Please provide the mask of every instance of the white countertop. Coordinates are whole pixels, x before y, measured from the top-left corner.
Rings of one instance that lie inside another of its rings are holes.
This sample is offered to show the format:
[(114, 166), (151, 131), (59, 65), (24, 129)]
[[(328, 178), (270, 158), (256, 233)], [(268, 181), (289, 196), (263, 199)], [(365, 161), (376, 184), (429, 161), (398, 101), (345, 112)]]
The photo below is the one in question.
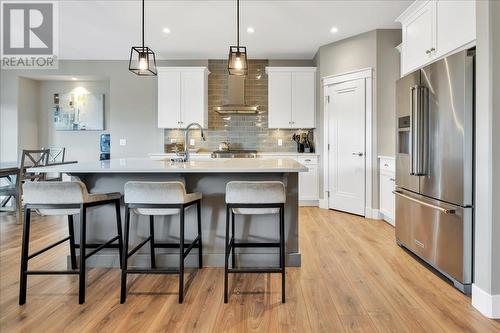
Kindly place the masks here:
[(54, 166), (40, 167), (27, 170), (31, 172), (59, 172), (72, 174), (85, 173), (263, 173), (286, 172), (307, 172), (307, 168), (293, 159), (284, 157), (285, 158), (257, 159), (245, 158), (194, 160), (184, 163), (165, 161), (156, 161), (149, 158), (137, 158), (113, 159), (106, 161), (87, 162)]

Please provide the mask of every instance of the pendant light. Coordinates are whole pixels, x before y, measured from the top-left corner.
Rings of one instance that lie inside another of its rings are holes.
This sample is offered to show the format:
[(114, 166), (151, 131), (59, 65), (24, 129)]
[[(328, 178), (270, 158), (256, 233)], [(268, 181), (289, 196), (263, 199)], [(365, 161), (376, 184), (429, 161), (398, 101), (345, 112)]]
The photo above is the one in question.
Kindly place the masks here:
[(129, 64), (129, 70), (134, 73), (140, 76), (153, 76), (157, 75), (156, 63), (155, 54), (149, 47), (144, 46), (144, 0), (142, 0), (142, 46), (134, 46), (131, 48)]
[(228, 71), (230, 75), (247, 75), (248, 71), (247, 54), (245, 46), (240, 46), (239, 43), (239, 0), (237, 0), (237, 46), (230, 46), (228, 62)]

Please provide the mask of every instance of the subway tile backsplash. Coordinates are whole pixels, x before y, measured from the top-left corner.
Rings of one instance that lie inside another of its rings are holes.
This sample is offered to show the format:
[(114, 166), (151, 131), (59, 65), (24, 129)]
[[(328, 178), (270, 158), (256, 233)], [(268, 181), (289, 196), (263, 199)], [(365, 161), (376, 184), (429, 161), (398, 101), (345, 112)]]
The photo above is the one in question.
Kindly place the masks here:
[[(195, 147), (207, 151), (217, 150), (220, 143), (225, 140), (230, 143), (231, 148), (244, 149), (254, 149), (265, 152), (296, 152), (296, 144), (291, 138), (294, 132), (298, 134), (299, 130), (277, 129), (267, 129), (268, 107), (268, 80), (264, 69), (268, 64), (268, 60), (249, 60), (249, 71), (245, 81), (245, 94), (246, 104), (259, 105), (259, 114), (253, 115), (239, 115), (235, 114), (221, 115), (213, 111), (213, 107), (227, 103), (227, 91), (228, 87), (227, 70), (227, 60), (208, 60), (208, 66), (210, 73), (208, 77), (208, 128), (205, 132), (206, 141), (202, 140), (198, 130), (190, 136), (195, 139)], [(175, 129), (166, 129), (164, 133), (165, 137), (165, 144), (171, 143), (172, 138), (179, 143), (183, 142), (183, 131)], [(282, 146), (278, 146), (278, 139), (282, 139)]]

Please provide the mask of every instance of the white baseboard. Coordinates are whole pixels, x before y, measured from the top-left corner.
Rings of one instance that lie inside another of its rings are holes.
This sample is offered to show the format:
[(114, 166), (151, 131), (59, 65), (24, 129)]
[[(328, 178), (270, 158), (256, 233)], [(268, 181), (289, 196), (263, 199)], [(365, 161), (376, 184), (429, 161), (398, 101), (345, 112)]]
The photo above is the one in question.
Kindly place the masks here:
[(472, 305), (480, 312), (485, 316), (492, 319), (500, 319), (500, 295), (491, 295), (479, 287), (475, 283), (472, 286)]
[(378, 209), (374, 209), (370, 207), (366, 207), (365, 210), (365, 218), (376, 219), (383, 219), (383, 216)]
[(319, 208), (324, 209), (329, 209), (328, 200), (329, 199), (319, 199)]

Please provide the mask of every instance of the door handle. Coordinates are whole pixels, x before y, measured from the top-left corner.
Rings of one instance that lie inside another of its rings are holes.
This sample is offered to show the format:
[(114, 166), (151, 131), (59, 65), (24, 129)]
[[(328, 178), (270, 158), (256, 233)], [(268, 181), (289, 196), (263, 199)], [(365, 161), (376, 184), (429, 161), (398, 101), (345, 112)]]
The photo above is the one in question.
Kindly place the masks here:
[(401, 197), (420, 204), (424, 206), (438, 210), (443, 213), (445, 214), (452, 215), (456, 213), (455, 209), (448, 209), (435, 205), (422, 201), (406, 195), (401, 192), (396, 190), (392, 192), (392, 193)]
[(361, 152), (352, 152), (352, 155), (361, 156), (365, 155)]

